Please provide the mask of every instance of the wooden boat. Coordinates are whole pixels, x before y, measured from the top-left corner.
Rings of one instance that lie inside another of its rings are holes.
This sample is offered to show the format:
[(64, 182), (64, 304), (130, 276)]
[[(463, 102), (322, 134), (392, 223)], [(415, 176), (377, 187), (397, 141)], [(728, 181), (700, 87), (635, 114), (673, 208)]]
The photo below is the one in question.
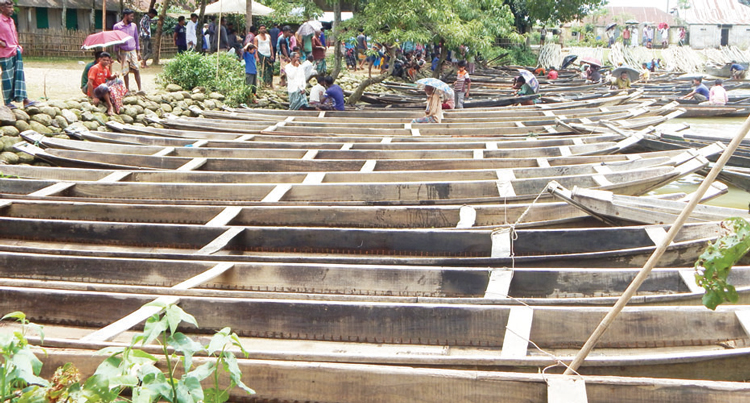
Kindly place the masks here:
[[(258, 182), (242, 183), (227, 183), (219, 171), (213, 177), (214, 183), (178, 183), (165, 174), (159, 174), (166, 182), (127, 182), (127, 177), (134, 174), (132, 167), (101, 163), (97, 164), (81, 163), (89, 155), (99, 156), (103, 162), (110, 155), (66, 150), (52, 150), (52, 154), (37, 149), (33, 151), (35, 156), (46, 161), (71, 166), (101, 165), (106, 168), (125, 169), (95, 181), (64, 180), (57, 182), (46, 180), (2, 179), (4, 194), (29, 194), (77, 197), (106, 198), (112, 195), (125, 199), (166, 200), (197, 204), (231, 204), (249, 205), (257, 203), (368, 205), (487, 203), (516, 203), (549, 196), (540, 195), (552, 177), (517, 178), (490, 172), (495, 178), (484, 180), (428, 181), (416, 182), (407, 178), (403, 181), (383, 182), (323, 182), (328, 173), (314, 173), (276, 176), (272, 174), (246, 175), (238, 176)], [(559, 176), (554, 178), (567, 187), (580, 186), (614, 190), (623, 194), (639, 195), (703, 168), (708, 164), (705, 158), (698, 156), (678, 166), (659, 166), (628, 170)], [(237, 164), (235, 159), (229, 168), (240, 172), (248, 164)], [(132, 156), (135, 158), (165, 158), (169, 157)], [(27, 144), (20, 148), (27, 151), (33, 146)], [(274, 178), (280, 182), (262, 182)], [(347, 181), (346, 174), (340, 178)], [(365, 175), (359, 180), (368, 180)], [(163, 165), (157, 168), (171, 168)]]
[[(568, 139), (545, 138), (537, 140), (497, 141), (492, 150), (487, 149), (487, 142), (473, 143), (475, 148), (464, 147), (452, 148), (453, 143), (443, 143), (431, 148), (429, 144), (421, 143), (417, 145), (403, 148), (399, 146), (357, 149), (340, 147), (317, 148), (314, 142), (306, 147), (293, 149), (279, 148), (258, 149), (243, 147), (232, 147), (239, 142), (227, 142), (215, 148), (193, 143), (188, 146), (167, 146), (173, 151), (166, 153), (165, 146), (137, 144), (121, 144), (98, 140), (96, 136), (81, 134), (86, 141), (71, 140), (47, 137), (31, 130), (22, 133), (21, 137), (30, 143), (46, 148), (140, 155), (166, 155), (182, 157), (258, 158), (272, 156), (280, 159), (301, 158), (312, 152), (314, 156), (309, 155), (305, 158), (336, 159), (375, 159), (379, 160), (396, 159), (432, 159), (473, 158), (476, 150), (482, 151), (482, 158), (502, 158), (503, 154), (496, 156), (495, 149), (500, 153), (508, 149), (508, 154), (521, 153), (530, 148), (569, 147), (571, 153), (596, 152), (596, 144), (606, 144), (597, 148), (603, 149), (611, 147), (612, 143), (619, 143), (620, 150), (627, 149), (628, 138), (618, 134)], [(634, 136), (629, 143), (634, 144), (641, 138)], [(575, 146), (591, 146), (589, 151)]]
[[(669, 224), (673, 223), (685, 207), (684, 201), (659, 200), (648, 198), (623, 198), (610, 192), (576, 187), (571, 191), (556, 183), (551, 183), (547, 189), (558, 198), (607, 223), (617, 225), (623, 222), (645, 224)], [(705, 222), (718, 221), (733, 217), (742, 217), (750, 220), (750, 214), (745, 210), (704, 205), (697, 205), (687, 222)]]
[[(652, 151), (679, 150), (699, 146), (704, 143), (696, 140), (686, 141), (681, 141), (675, 138), (669, 137), (645, 137), (639, 141), (637, 145), (632, 150), (637, 152)], [(744, 151), (741, 147), (734, 152), (728, 161), (727, 166), (734, 167), (750, 168), (750, 152)], [(718, 154), (708, 157), (709, 161), (716, 162), (718, 159)]]
[[(232, 217), (226, 221), (226, 225), (249, 226), (345, 227), (386, 228), (442, 228), (487, 229), (512, 223), (517, 228), (598, 225), (594, 219), (587, 220), (587, 214), (563, 202), (540, 203), (425, 206), (392, 206), (290, 205), (282, 206), (266, 203), (258, 203), (251, 208), (237, 206)], [(158, 204), (158, 200), (125, 200), (117, 196), (96, 198), (96, 202), (84, 197), (16, 195), (7, 192), (1, 195), (3, 208), (0, 215), (21, 218), (52, 219), (62, 218), (75, 220), (188, 224), (206, 224), (222, 213), (226, 207), (220, 205), (175, 205), (167, 199), (164, 204)], [(98, 171), (41, 167), (27, 167), (8, 171), (4, 175), (37, 176), (41, 178), (70, 180), (75, 176), (84, 180), (98, 177), (106, 178), (109, 171)], [(687, 195), (681, 193), (656, 196), (661, 199), (680, 200)], [(717, 191), (708, 196), (715, 197), (721, 193)], [(637, 197), (617, 196), (625, 200)], [(150, 178), (140, 178), (150, 182)]]
[[(660, 108), (647, 108), (657, 102), (652, 100), (638, 104), (628, 104), (619, 106), (546, 110), (517, 110), (513, 108), (505, 108), (498, 110), (483, 110), (475, 112), (465, 112), (455, 113), (451, 111), (444, 111), (445, 116), (441, 124), (430, 124), (430, 126), (443, 127), (451, 124), (481, 122), (496, 123), (514, 121), (524, 122), (554, 118), (568, 119), (568, 117), (581, 118), (620, 116), (625, 113), (650, 113), (664, 111)], [(392, 111), (361, 117), (359, 113), (352, 116), (298, 116), (292, 115), (281, 120), (282, 116), (265, 114), (263, 110), (256, 112), (217, 111), (203, 110), (193, 106), (191, 110), (197, 115), (201, 115), (211, 119), (253, 121), (259, 120), (268, 121), (275, 118), (288, 123), (325, 123), (332, 125), (343, 123), (352, 124), (372, 124), (376, 126), (382, 124), (408, 124), (415, 117), (415, 112)], [(425, 125), (414, 125), (421, 127)]]
[(272, 136), (276, 139), (268, 139), (260, 138), (252, 141), (199, 139), (191, 138), (167, 137), (158, 135), (136, 134), (128, 134), (120, 132), (106, 132), (83, 130), (76, 128), (65, 132), (71, 138), (95, 142), (137, 145), (152, 145), (178, 147), (231, 148), (286, 149), (284, 148), (301, 149), (334, 150), (346, 149), (353, 150), (366, 150), (451, 149), (455, 150), (466, 149), (515, 148), (529, 145), (521, 141), (542, 141), (549, 146), (557, 146), (593, 143), (600, 141), (618, 141), (623, 139), (623, 135), (615, 134), (598, 136), (580, 135), (581, 134), (532, 137), (522, 140), (515, 138), (488, 138), (476, 140), (472, 138), (461, 142), (456, 139), (452, 141), (440, 141), (443, 139), (426, 139), (420, 142), (408, 142), (357, 141), (343, 142), (336, 138), (331, 139), (302, 136), (300, 138), (306, 140), (273, 141), (277, 139), (283, 139), (290, 136)]
[[(706, 73), (711, 76), (728, 78), (731, 76), (730, 69), (732, 63), (728, 63), (724, 65), (719, 67), (713, 65), (707, 64), (705, 67)], [(741, 65), (747, 70), (750, 64), (746, 63), (738, 63)]]
[(719, 175), (720, 179), (729, 183), (737, 187), (746, 191), (750, 191), (750, 171), (748, 168), (730, 167), (725, 167)]
[[(581, 306), (611, 306), (638, 273), (639, 269), (593, 268), (472, 268), (456, 267), (265, 263), (226, 263), (233, 265), (219, 276), (208, 279), (197, 288), (181, 289), (173, 286), (225, 263), (220, 262), (185, 260), (104, 258), (92, 256), (66, 256), (42, 254), (0, 252), (0, 286), (42, 288), (61, 290), (130, 293), (151, 293), (167, 296), (178, 296), (294, 300), (349, 301), (434, 304)], [(661, 268), (653, 271), (630, 305), (701, 305), (703, 289), (695, 283), (694, 268)], [(750, 267), (741, 266), (732, 268), (730, 281), (738, 290), (741, 305), (750, 301)]]
[[(372, 264), (520, 267), (641, 267), (665, 233), (665, 226), (638, 226), (618, 228), (542, 229), (521, 229), (513, 231), (509, 227), (492, 230), (372, 229), (224, 226), (235, 210), (228, 206), (227, 212), (206, 225), (191, 225), (124, 223), (65, 220), (43, 220), (0, 217), (0, 250), (15, 252), (34, 252), (111, 257), (184, 259), (235, 261)], [(722, 231), (721, 222), (690, 224), (684, 227), (658, 263), (664, 267), (692, 265), (705, 247), (705, 243), (716, 238)]]
[[(420, 368), (392, 365), (375, 365), (246, 359), (237, 351), (237, 363), (243, 374), (243, 381), (257, 392), (251, 397), (258, 401), (313, 401), (325, 403), (408, 403), (416, 401), (431, 403), (450, 401), (470, 401), (480, 403), (514, 403), (520, 401), (531, 403), (547, 403), (560, 396), (565, 402), (573, 402), (573, 396), (585, 395), (585, 399), (576, 401), (595, 403), (627, 403), (635, 401), (655, 401), (667, 403), (743, 403), (750, 397), (750, 388), (744, 383), (651, 378), (638, 378), (603, 376), (576, 376), (572, 382), (570, 377), (550, 374), (510, 373), (491, 371)], [(127, 343), (107, 343), (84, 342), (47, 336), (45, 340), (43, 353), (37, 354), (44, 363), (42, 375), (51, 378), (53, 369), (71, 361), (85, 375), (92, 375), (102, 358), (94, 351), (107, 347), (125, 347)], [(230, 401), (242, 401), (249, 396), (235, 389), (229, 389)], [(161, 352), (156, 348), (145, 347), (146, 351), (158, 356)], [(205, 363), (205, 358), (193, 357), (196, 366)], [(221, 376), (221, 385), (229, 385), (229, 380)]]
[[(347, 363), (407, 365), (421, 367), (443, 366), (455, 368), (523, 372), (536, 372), (548, 366), (555, 366), (558, 359), (569, 360), (574, 349), (579, 348), (606, 312), (607, 308), (499, 306), (494, 305), (422, 304), (311, 301), (177, 296), (181, 307), (195, 317), (203, 332), (229, 327), (245, 339), (245, 344), (252, 358)], [(750, 311), (748, 306), (719, 307), (715, 312), (701, 307), (626, 307), (601, 339), (596, 354), (585, 361), (578, 372), (587, 375), (633, 375), (718, 380), (744, 380), (750, 377), (750, 347), (745, 347), (750, 339), (745, 329)], [(87, 342), (103, 342), (114, 338), (151, 316), (153, 309), (138, 309), (160, 296), (155, 294), (52, 290), (43, 288), (0, 287), (0, 306), (5, 311), (21, 310), (29, 320), (44, 324), (47, 337), (58, 337), (63, 332), (59, 325), (75, 323), (76, 327), (67, 329), (68, 337)], [(181, 287), (188, 288), (200, 280), (190, 279)], [(546, 354), (539, 354), (533, 347), (541, 348)]]

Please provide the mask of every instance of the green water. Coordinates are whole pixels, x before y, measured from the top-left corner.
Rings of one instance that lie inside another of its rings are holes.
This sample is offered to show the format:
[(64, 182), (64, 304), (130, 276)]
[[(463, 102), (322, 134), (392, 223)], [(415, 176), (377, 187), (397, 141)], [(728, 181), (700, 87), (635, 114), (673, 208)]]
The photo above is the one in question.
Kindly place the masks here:
[[(698, 134), (714, 136), (724, 138), (730, 138), (736, 135), (745, 118), (697, 118), (693, 119), (675, 119), (662, 126), (666, 129), (672, 127), (676, 127), (685, 123), (691, 126), (687, 131)], [(724, 195), (707, 202), (706, 204), (725, 207), (737, 208), (747, 210), (750, 203), (750, 193), (729, 185), (730, 188), (728, 193)], [(682, 178), (653, 192), (655, 194), (659, 194), (681, 192), (690, 193), (697, 189), (704, 177), (696, 174)]]

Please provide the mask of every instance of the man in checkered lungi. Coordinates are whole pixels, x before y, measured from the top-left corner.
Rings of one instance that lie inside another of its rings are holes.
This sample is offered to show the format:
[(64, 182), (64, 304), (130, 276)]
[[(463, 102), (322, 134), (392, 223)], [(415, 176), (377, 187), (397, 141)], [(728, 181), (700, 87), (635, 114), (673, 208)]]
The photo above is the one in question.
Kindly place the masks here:
[(11, 17), (14, 11), (14, 3), (10, 0), (0, 0), (0, 64), (3, 96), (6, 106), (12, 109), (17, 107), (12, 102), (23, 102), (24, 106), (32, 105), (36, 103), (27, 99), (25, 80), (22, 58), (22, 48), (19, 44), (15, 23)]

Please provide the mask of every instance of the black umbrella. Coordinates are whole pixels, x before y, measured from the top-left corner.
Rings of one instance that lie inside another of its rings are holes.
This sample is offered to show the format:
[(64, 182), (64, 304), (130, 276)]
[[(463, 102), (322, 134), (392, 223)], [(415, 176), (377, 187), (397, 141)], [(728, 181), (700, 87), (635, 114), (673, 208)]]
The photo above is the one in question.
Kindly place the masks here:
[(605, 30), (609, 30), (617, 26), (617, 24), (615, 23), (611, 23), (608, 25), (607, 26)]
[(561, 67), (561, 69), (565, 69), (566, 68), (576, 60), (577, 60), (578, 56), (576, 55), (567, 55), (563, 60)]
[(635, 81), (639, 79), (639, 71), (636, 70), (630, 67), (624, 66), (620, 67), (619, 67), (612, 72), (612, 76), (619, 78), (620, 76), (623, 72), (628, 74), (630, 81)]

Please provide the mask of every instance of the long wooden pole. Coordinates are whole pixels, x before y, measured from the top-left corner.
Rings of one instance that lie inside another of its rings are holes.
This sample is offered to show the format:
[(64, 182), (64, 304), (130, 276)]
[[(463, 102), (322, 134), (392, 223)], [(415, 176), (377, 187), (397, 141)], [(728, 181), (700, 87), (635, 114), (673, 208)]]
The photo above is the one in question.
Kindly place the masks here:
[(102, 31), (106, 31), (107, 30), (106, 27), (106, 1), (108, 0), (103, 0), (102, 13)]
[(675, 237), (697, 205), (746, 135), (750, 129), (750, 117), (748, 117), (726, 149), (701, 184), (690, 201), (677, 218), (664, 238), (639, 273), (613, 307), (600, 323), (577, 354), (565, 372), (566, 375), (572, 375), (580, 366), (601, 337), (643, 283), (648, 277), (651, 271)]

